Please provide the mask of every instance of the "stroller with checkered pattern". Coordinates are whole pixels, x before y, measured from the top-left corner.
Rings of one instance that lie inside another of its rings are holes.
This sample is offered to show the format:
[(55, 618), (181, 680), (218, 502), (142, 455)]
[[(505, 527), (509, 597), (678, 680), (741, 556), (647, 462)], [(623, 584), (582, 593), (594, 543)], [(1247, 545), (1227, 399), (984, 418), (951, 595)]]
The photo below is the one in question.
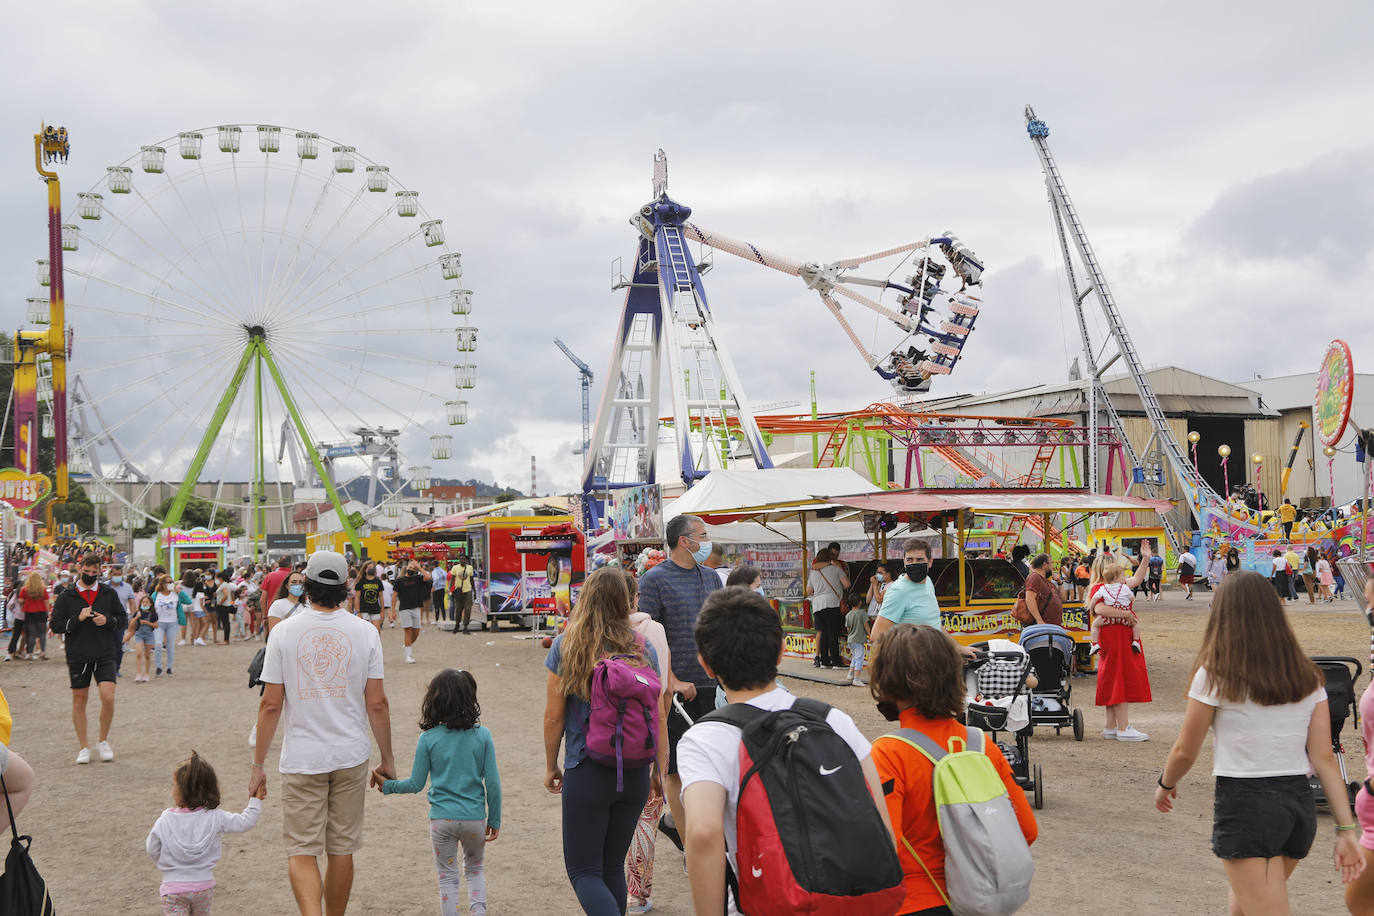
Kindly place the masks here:
[[(989, 732), (1011, 768), (1016, 782), (1030, 795), (1033, 806), (1037, 809), (1043, 808), (1043, 778), (1040, 765), (1031, 763), (1029, 740), (1033, 732), (1033, 725), (1026, 717), (1030, 696), (1027, 679), (1032, 669), (1029, 657), (1024, 651), (990, 651), (986, 642), (971, 645), (978, 655), (965, 666), (965, 677), (967, 697), (966, 724)], [(1012, 741), (998, 740), (999, 735), (1006, 732)]]

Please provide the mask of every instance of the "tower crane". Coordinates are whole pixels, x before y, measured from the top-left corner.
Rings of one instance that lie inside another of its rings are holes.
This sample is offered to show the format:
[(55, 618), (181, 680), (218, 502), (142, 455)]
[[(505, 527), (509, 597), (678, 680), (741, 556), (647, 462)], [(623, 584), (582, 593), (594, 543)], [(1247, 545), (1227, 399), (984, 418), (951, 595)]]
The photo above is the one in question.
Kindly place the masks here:
[(582, 430), (583, 434), (581, 447), (575, 453), (585, 455), (590, 447), (590, 391), (594, 376), (592, 369), (583, 361), (575, 355), (561, 339), (555, 337), (554, 342), (557, 346), (579, 370), (581, 381)]

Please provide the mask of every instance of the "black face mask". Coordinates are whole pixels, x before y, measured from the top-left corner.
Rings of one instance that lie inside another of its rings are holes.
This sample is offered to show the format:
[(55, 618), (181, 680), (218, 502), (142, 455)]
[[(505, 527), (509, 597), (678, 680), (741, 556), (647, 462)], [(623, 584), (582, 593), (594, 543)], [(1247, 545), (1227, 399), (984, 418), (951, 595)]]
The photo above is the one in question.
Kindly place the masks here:
[(905, 565), (905, 574), (914, 582), (922, 582), (927, 578), (928, 570), (928, 563), (921, 562), (919, 563), (910, 563)]
[(899, 718), (899, 710), (895, 702), (887, 700), (877, 702), (876, 707), (880, 714), (888, 721), (897, 721)]
[(82, 583), (88, 586), (95, 584), (97, 580), (97, 575), (95, 574), (81, 573), (81, 579)]

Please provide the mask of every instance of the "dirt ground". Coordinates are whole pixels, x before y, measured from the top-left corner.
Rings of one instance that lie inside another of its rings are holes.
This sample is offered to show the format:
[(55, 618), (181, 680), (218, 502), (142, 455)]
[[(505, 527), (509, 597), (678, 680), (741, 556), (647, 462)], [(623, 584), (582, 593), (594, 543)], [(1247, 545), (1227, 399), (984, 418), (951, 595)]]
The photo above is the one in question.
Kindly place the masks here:
[[(111, 740), (117, 760), (78, 768), (69, 716), (70, 700), (60, 648), (49, 662), (0, 664), (0, 684), (14, 712), (13, 748), (31, 761), (38, 775), (38, 788), (19, 825), (34, 836), (33, 855), (61, 913), (158, 913), (158, 873), (144, 851), (146, 833), (169, 800), (173, 765), (194, 747), (218, 768), (226, 808), (244, 805), (252, 751), (245, 740), (255, 719), (257, 692), (246, 690), (245, 668), (257, 644), (180, 649), (175, 678), (134, 685), (132, 655), (126, 659)], [(1205, 593), (1189, 604), (1173, 594), (1142, 614), (1155, 703), (1134, 707), (1131, 722), (1152, 736), (1146, 744), (1125, 744), (1101, 740), (1102, 713), (1092, 707), (1093, 680), (1075, 679), (1076, 700), (1089, 721), (1085, 743), (1042, 729), (1032, 741), (1032, 760), (1044, 767), (1045, 789), (1034, 891), (1025, 913), (1225, 913), (1226, 893), (1222, 868), (1211, 852), (1210, 746), (1182, 786), (1175, 814), (1163, 816), (1152, 809), (1153, 786), (1181, 721), (1186, 681), (1208, 608)], [(401, 664), (401, 630), (383, 632), (397, 766), (408, 773), (418, 732), (418, 707), (427, 679), (442, 666), (467, 667), (477, 678), (484, 722), (494, 733), (505, 796), (502, 835), (487, 851), (490, 913), (561, 916), (579, 911), (562, 868), (559, 800), (543, 791), (540, 725), (545, 674), (542, 647), (507, 634), (459, 636), (427, 630), (416, 647), (417, 665)], [(423, 796), (385, 797), (368, 794), (363, 851), (358, 857), (350, 912), (370, 914), (435, 913), (437, 892)], [(295, 912), (281, 852), (279, 790), (275, 748), (269, 759), (269, 791), (262, 820), (253, 832), (227, 837), (218, 869), (217, 914), (285, 914)], [(1290, 605), (1297, 632), (1310, 653), (1367, 657), (1368, 628), (1349, 602), (1320, 610)], [(1341, 888), (1330, 861), (1331, 820), (1323, 815), (1315, 848), (1290, 882), (1294, 913), (1342, 913)], [(680, 854), (664, 839), (658, 849), (654, 912), (675, 916), (692, 912)], [(844, 708), (871, 738), (888, 729), (865, 690), (788, 680), (788, 687)], [(1348, 762), (1354, 779), (1364, 776), (1362, 744), (1347, 725)]]

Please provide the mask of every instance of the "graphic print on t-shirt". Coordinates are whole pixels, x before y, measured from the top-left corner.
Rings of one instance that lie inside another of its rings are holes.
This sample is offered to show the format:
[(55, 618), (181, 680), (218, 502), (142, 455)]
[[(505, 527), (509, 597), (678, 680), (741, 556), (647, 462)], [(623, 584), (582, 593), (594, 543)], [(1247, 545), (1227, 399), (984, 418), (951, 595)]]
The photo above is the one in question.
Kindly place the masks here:
[(352, 645), (341, 631), (332, 627), (317, 626), (306, 631), (297, 644), (297, 664), (299, 675), (296, 698), (304, 700), (346, 696), (347, 676)]

